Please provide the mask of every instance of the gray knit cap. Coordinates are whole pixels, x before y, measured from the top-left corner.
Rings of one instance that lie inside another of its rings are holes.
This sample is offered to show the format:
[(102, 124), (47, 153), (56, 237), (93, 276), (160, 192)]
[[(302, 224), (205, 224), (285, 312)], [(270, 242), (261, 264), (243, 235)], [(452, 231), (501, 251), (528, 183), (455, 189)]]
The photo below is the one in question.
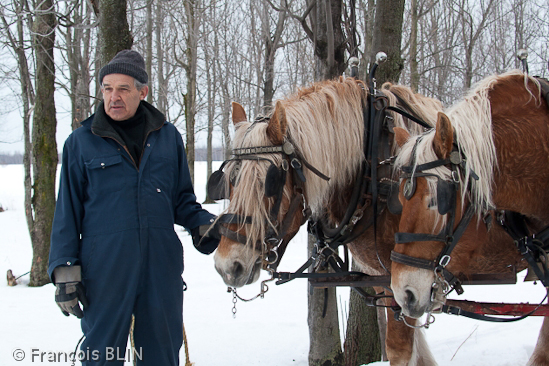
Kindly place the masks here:
[(102, 82), (105, 75), (112, 74), (124, 74), (132, 77), (143, 84), (147, 84), (148, 80), (148, 75), (145, 69), (145, 63), (143, 57), (138, 52), (131, 50), (123, 50), (118, 52), (112, 60), (100, 70), (99, 77), (100, 85)]

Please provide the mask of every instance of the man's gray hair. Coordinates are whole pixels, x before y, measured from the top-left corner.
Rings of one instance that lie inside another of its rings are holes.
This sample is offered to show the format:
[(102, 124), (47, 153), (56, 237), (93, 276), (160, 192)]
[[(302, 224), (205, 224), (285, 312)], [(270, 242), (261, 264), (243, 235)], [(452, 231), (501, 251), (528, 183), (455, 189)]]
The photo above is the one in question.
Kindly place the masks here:
[(144, 87), (148, 85), (147, 83), (143, 83), (139, 81), (135, 78), (134, 79), (134, 84), (137, 90), (139, 91)]

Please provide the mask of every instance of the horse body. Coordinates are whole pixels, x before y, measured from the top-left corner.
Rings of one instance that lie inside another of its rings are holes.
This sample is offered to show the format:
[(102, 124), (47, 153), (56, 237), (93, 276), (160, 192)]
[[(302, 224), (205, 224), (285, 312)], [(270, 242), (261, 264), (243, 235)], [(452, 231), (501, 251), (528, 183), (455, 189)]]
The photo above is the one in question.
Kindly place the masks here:
[[(489, 77), (482, 81), (462, 101), (448, 110), (448, 117), (440, 113), (436, 129), (420, 137), (411, 137), (404, 131), (396, 130), (397, 140), (402, 148), (396, 163), (397, 167), (408, 170), (402, 183), (399, 197), (403, 207), (399, 229), (401, 233), (421, 234), (424, 238), (397, 244), (394, 251), (403, 256), (433, 263), (439, 272), (415, 267), (404, 260), (392, 261), (392, 288), (403, 313), (417, 318), (441, 304), (432, 299), (442, 296), (439, 284), (444, 282), (441, 272), (444, 268), (455, 275), (473, 267), (493, 263), (495, 271), (503, 271), (507, 265), (515, 265), (519, 271), (527, 266), (508, 238), (490, 239), (500, 227), (494, 224), (488, 232), (479, 220), (487, 212), (514, 211), (526, 216), (535, 224), (549, 225), (549, 193), (546, 187), (549, 180), (549, 113), (546, 103), (540, 98), (539, 83), (516, 70), (502, 75)], [(449, 214), (437, 212), (436, 208), (441, 204), (437, 193), (442, 181), (449, 181), (459, 175), (460, 192), (452, 200), (456, 219), (451, 229), (455, 231), (465, 211), (471, 206), (475, 210), (477, 223), (471, 222), (463, 235), (443, 265), (441, 255), (443, 249), (451, 245), (451, 241), (445, 244), (425, 238), (425, 234), (435, 235), (445, 229)], [(549, 365), (548, 347), (549, 325), (545, 318), (530, 365)], [(464, 156), (465, 164), (447, 162), (453, 152)], [(446, 164), (420, 171), (425, 164), (444, 160)], [(415, 192), (404, 192), (413, 183)], [(496, 244), (503, 239), (504, 246)], [(485, 243), (497, 243), (489, 247)]]

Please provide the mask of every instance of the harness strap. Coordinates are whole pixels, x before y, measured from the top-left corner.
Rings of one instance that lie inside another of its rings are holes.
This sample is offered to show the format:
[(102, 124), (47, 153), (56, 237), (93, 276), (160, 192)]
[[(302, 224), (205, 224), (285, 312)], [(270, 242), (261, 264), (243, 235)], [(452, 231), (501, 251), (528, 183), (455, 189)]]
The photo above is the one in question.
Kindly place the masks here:
[(435, 261), (428, 260), (414, 257), (410, 256), (400, 253), (396, 252), (393, 249), (390, 256), (391, 261), (406, 265), (413, 267), (418, 268), (429, 270), (434, 270), (437, 264)]
[[(545, 246), (547, 241), (547, 234), (549, 231), (549, 227), (546, 227), (537, 234), (531, 235), (526, 223), (524, 215), (510, 211), (505, 211), (499, 218), (498, 222), (512, 238), (520, 253), (524, 257), (535, 274), (545, 287), (549, 287), (549, 271), (546, 263), (540, 260), (540, 250), (544, 250), (536, 243), (539, 243)], [(541, 269), (539, 265), (541, 263)]]
[(219, 223), (234, 224), (251, 224), (252, 220), (253, 219), (249, 216), (243, 216), (239, 214), (234, 214), (228, 213), (220, 216), (218, 220)]
[(446, 236), (441, 234), (428, 234), (418, 233), (397, 232), (395, 235), (395, 244), (403, 244), (412, 242), (433, 241), (446, 242)]
[[(388, 106), (387, 109), (396, 112), (400, 114), (406, 118), (414, 122), (427, 129), (432, 129), (433, 127), (429, 125), (420, 119), (416, 117), (397, 107), (392, 106)], [(401, 98), (397, 96), (397, 99), (402, 102)]]
[(450, 305), (442, 305), (442, 312), (448, 314), (463, 316), (469, 318), (479, 320), (493, 322), (507, 323), (522, 320), (530, 316), (536, 312), (537, 308), (530, 312), (524, 315), (518, 317), (512, 318), (501, 318), (479, 314), (472, 312), (463, 310), (458, 307)]
[(224, 226), (219, 226), (219, 232), (221, 235), (226, 237), (233, 241), (243, 244), (247, 244), (247, 236), (243, 235), (231, 230)]

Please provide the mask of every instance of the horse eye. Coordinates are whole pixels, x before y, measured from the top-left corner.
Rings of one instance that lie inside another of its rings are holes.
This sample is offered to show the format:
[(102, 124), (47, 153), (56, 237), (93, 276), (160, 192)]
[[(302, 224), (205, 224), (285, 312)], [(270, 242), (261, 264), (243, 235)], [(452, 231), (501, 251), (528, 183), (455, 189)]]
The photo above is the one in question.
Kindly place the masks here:
[(437, 209), (437, 200), (435, 196), (431, 196), (429, 202), (427, 206), (430, 209)]

